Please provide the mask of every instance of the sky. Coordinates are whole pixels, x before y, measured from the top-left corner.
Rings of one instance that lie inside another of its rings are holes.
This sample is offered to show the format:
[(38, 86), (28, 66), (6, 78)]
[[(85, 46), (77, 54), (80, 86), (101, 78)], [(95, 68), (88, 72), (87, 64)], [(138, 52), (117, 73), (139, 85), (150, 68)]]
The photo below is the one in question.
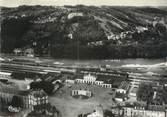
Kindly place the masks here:
[(115, 6), (167, 6), (167, 0), (0, 0), (0, 6), (12, 7), (16, 7), (22, 5), (50, 5), (55, 6), (72, 5), (82, 4), (85, 5), (93, 5), (98, 6), (102, 5)]

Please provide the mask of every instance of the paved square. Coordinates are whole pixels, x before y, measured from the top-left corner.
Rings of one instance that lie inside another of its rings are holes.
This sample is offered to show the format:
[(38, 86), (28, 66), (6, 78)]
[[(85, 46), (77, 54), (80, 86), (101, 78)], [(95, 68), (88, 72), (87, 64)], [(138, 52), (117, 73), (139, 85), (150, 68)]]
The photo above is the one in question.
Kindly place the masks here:
[[(93, 111), (97, 105), (102, 105), (103, 109), (107, 109), (110, 110), (110, 107), (113, 106), (114, 106), (114, 102), (112, 100), (112, 92), (113, 92), (111, 88), (103, 88), (99, 86), (83, 84), (71, 84), (70, 83), (71, 87), (65, 86), (60, 89), (56, 92), (54, 96), (50, 96), (49, 99), (52, 105), (55, 105), (57, 109), (61, 112), (62, 116), (63, 117), (77, 117), (80, 113), (84, 114), (93, 112)], [(70, 94), (72, 89), (87, 89), (91, 91), (92, 91), (93, 95), (94, 96), (88, 99), (77, 99), (73, 98)]]

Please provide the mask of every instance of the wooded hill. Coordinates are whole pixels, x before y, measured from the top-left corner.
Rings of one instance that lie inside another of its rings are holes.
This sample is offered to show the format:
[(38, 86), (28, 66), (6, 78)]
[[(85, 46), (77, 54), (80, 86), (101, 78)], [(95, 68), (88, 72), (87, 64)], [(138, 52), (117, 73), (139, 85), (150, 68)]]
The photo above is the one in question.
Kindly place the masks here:
[(121, 58), (161, 58), (167, 56), (167, 7), (152, 8), (154, 7), (127, 7), (105, 6), (98, 7), (92, 6), (87, 6), (80, 5), (76, 6), (65, 6), (61, 7), (45, 6), (22, 6), (15, 8), (1, 8), (1, 53), (13, 53), (14, 49), (19, 49), (32, 48), (37, 56), (50, 56), (55, 58), (88, 59), (98, 59)]

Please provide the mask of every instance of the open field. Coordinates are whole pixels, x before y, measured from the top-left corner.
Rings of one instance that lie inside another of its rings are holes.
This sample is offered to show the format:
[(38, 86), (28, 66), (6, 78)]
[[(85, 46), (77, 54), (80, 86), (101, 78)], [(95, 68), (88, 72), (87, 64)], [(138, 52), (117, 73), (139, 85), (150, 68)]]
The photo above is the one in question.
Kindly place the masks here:
[[(54, 104), (61, 113), (62, 115), (62, 117), (77, 117), (77, 115), (81, 114), (92, 113), (96, 106), (101, 105), (102, 105), (103, 109), (110, 109), (110, 107), (115, 105), (113, 101), (112, 100), (112, 89), (102, 88), (98, 86), (95, 86), (83, 84), (71, 84), (72, 87), (70, 88), (66, 86), (65, 86), (58, 91), (56, 93), (54, 96), (49, 97), (49, 100), (53, 106)], [(93, 92), (93, 97), (92, 97), (88, 99), (76, 99), (71, 96), (70, 97), (70, 93), (72, 89), (88, 89)]]

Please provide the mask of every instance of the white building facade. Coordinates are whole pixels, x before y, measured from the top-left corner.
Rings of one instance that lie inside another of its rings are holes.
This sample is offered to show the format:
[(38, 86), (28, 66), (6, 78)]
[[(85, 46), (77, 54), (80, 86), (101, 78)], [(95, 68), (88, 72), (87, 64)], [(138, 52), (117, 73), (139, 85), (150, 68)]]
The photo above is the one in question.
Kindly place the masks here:
[(102, 87), (108, 88), (112, 88), (112, 85), (110, 84), (104, 83), (104, 81), (98, 81), (96, 76), (94, 76), (90, 74), (86, 75), (84, 75), (83, 79), (77, 79), (75, 80), (77, 84), (78, 83), (83, 83), (95, 85), (98, 85)]
[(5, 72), (0, 72), (0, 79), (10, 79), (11, 77), (11, 73)]
[(143, 108), (138, 108), (134, 107), (136, 108), (127, 107), (125, 108), (124, 109), (124, 117), (134, 117), (138, 116), (143, 117), (167, 117), (166, 112), (167, 111), (160, 111), (146, 110)]
[(39, 90), (35, 91), (30, 92), (29, 96), (28, 94), (29, 100), (29, 104), (33, 106), (32, 107), (34, 106), (48, 104), (48, 97), (46, 93), (42, 90)]
[(90, 97), (92, 96), (92, 92), (88, 90), (72, 90), (71, 95), (74, 96), (80, 95)]

